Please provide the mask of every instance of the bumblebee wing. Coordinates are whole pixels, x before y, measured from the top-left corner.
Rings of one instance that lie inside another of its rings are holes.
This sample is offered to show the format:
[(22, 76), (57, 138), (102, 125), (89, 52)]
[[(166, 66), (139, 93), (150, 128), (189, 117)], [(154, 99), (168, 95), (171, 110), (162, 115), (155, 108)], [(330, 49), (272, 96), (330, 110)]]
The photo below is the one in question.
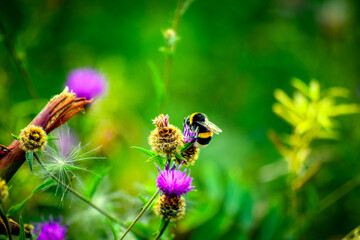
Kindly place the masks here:
[(217, 126), (213, 123), (206, 119), (204, 123), (198, 122), (197, 123), (207, 128), (210, 128), (212, 132), (215, 132), (213, 133), (218, 134), (222, 132), (222, 130)]

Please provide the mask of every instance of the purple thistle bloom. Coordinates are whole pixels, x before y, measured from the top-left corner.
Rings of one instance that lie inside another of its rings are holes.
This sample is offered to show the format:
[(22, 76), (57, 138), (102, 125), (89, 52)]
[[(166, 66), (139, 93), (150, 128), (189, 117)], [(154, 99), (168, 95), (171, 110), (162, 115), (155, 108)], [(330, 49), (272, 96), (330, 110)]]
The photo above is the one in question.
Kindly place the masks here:
[(65, 234), (67, 230), (67, 226), (62, 226), (60, 222), (54, 222), (52, 216), (50, 216), (50, 221), (37, 224), (35, 231), (34, 229), (34, 234), (36, 234), (39, 232), (37, 239), (38, 240), (62, 240), (66, 239), (66, 238)]
[(84, 97), (88, 100), (97, 97), (102, 94), (103, 94), (106, 88), (106, 83), (104, 77), (97, 72), (93, 69), (89, 68), (79, 68), (70, 72), (67, 78), (66, 86), (71, 90), (76, 93), (77, 97)]
[(190, 186), (192, 182), (193, 178), (190, 177), (190, 172), (187, 176), (186, 174), (186, 170), (185, 169), (182, 173), (180, 170), (180, 166), (176, 171), (175, 168), (175, 163), (171, 169), (169, 163), (167, 163), (166, 168), (163, 172), (158, 167), (160, 174), (157, 179), (157, 185), (156, 185), (162, 192), (164, 194), (167, 196), (180, 196), (183, 194), (185, 194), (190, 191), (194, 188), (194, 186)]
[(185, 144), (193, 140), (195, 136), (194, 132), (191, 131), (189, 126), (186, 123), (186, 119), (185, 117), (183, 124), (184, 129), (183, 133), (184, 137), (184, 142)]

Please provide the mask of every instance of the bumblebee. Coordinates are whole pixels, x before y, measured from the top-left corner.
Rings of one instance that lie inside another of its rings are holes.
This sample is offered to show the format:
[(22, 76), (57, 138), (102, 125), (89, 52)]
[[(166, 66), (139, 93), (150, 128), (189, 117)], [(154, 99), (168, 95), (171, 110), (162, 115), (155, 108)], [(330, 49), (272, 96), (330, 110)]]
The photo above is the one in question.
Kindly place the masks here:
[(212, 138), (213, 133), (218, 134), (222, 132), (222, 130), (217, 126), (213, 123), (209, 121), (206, 115), (202, 113), (193, 113), (186, 118), (185, 123), (195, 135), (194, 134), (195, 147), (200, 148), (207, 146), (210, 142)]

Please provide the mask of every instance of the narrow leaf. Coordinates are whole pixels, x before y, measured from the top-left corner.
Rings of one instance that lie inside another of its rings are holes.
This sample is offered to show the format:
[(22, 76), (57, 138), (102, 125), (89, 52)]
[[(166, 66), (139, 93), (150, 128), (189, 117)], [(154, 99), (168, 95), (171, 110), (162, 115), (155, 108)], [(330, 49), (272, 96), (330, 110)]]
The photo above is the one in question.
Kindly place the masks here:
[(142, 152), (146, 154), (151, 157), (153, 157), (157, 155), (157, 154), (149, 150), (139, 147), (133, 146), (134, 147), (130, 147), (132, 148)]
[(29, 200), (32, 196), (32, 194), (30, 195), (21, 202), (17, 204), (10, 207), (7, 213), (8, 216), (16, 215), (19, 214), (25, 205)]
[(158, 107), (159, 105), (160, 107), (164, 100), (164, 82), (163, 82), (160, 74), (154, 63), (152, 61), (148, 61), (148, 65), (150, 69), (155, 88), (157, 99)]
[(18, 240), (26, 240), (26, 238), (24, 226), (23, 220), (21, 215), (20, 214), (19, 220), (20, 228), (20, 232)]
[(187, 149), (191, 147), (191, 146), (195, 141), (197, 139), (193, 139), (193, 140), (189, 142), (184, 145), (180, 152), (182, 153), (186, 151)]
[(32, 193), (34, 194), (50, 187), (58, 185), (57, 184), (52, 178), (48, 178), (46, 181), (34, 189)]
[(177, 158), (181, 160), (186, 162), (187, 160), (180, 155), (181, 154), (176, 153), (175, 156)]
[(16, 140), (20, 140), (19, 136), (15, 135), (12, 133), (11, 132), (12, 137)]
[(118, 239), (118, 234), (117, 236), (116, 230), (114, 226), (111, 221), (107, 218), (106, 219), (111, 229), (114, 239), (114, 240)]
[(29, 166), (31, 173), (33, 173), (33, 152), (31, 151), (26, 151), (26, 155), (25, 156)]
[(5, 224), (6, 229), (8, 238), (10, 239), (8, 240), (12, 240), (11, 232), (9, 223), (5, 213), (2, 207), (0, 205), (0, 215), (2, 220)]

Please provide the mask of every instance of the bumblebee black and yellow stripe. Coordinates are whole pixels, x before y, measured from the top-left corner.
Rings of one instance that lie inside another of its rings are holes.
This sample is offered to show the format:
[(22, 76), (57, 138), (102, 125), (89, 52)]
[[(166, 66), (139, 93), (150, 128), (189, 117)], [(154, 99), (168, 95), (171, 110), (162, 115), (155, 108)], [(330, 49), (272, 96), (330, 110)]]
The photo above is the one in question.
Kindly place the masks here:
[(213, 133), (214, 132), (209, 131), (207, 132), (200, 132), (198, 135), (199, 138), (205, 138), (212, 137)]
[(190, 117), (189, 119), (190, 123), (191, 126), (193, 124), (193, 120), (195, 115), (199, 113), (193, 113)]
[(204, 147), (208, 145), (212, 138), (211, 135), (210, 137), (204, 138), (197, 138), (197, 140), (195, 144), (195, 147), (202, 148), (200, 147)]

